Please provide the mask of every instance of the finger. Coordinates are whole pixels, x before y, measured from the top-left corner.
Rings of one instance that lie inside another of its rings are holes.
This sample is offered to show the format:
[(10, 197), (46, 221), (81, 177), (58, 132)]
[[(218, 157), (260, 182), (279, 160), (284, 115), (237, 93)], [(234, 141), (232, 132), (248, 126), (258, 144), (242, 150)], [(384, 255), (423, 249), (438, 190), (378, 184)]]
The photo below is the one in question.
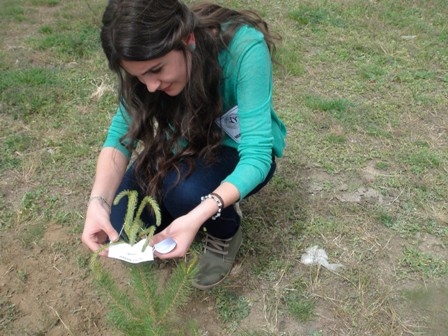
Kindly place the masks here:
[(90, 242), (84, 242), (84, 243), (87, 247), (88, 248), (93, 252), (96, 252), (101, 246), (101, 245), (96, 243)]
[(96, 251), (99, 247), (100, 249), (100, 244), (98, 244), (95, 238), (89, 235), (83, 234), (81, 238), (81, 241), (92, 251)]
[(149, 245), (153, 246), (161, 241), (162, 241), (167, 238), (167, 235), (163, 232), (161, 232), (151, 237)]
[(174, 256), (170, 256), (173, 255), (173, 252), (168, 253), (166, 254), (162, 254), (155, 251), (154, 252), (154, 256), (158, 258), (163, 260), (166, 259), (170, 259), (174, 258)]
[[(81, 239), (84, 244), (92, 251), (95, 252), (99, 249), (103, 247), (108, 237), (107, 236), (105, 232), (89, 233), (89, 231), (85, 231), (82, 235)], [(107, 255), (107, 250), (105, 253), (101, 252), (100, 255)]]
[(103, 257), (107, 257), (108, 255), (109, 250), (107, 249), (105, 249), (98, 254)]
[(119, 240), (119, 236), (118, 232), (114, 229), (112, 225), (109, 225), (104, 228), (104, 232), (106, 233), (108, 237), (111, 242), (115, 242)]
[(181, 258), (185, 256), (186, 254), (187, 253), (183, 253), (176, 247), (171, 252), (167, 253), (160, 253), (156, 251), (154, 251), (154, 256), (155, 256), (160, 259), (166, 259)]

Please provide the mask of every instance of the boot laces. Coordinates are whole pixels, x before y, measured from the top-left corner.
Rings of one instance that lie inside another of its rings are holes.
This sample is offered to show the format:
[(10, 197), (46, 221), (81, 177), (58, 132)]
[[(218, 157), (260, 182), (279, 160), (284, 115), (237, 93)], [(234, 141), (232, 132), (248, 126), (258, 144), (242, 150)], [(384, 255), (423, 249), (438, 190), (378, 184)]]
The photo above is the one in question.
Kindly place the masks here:
[(206, 234), (205, 243), (205, 248), (206, 252), (207, 250), (224, 256), (228, 254), (228, 251), (229, 243), (232, 238), (228, 239), (222, 239), (214, 237), (209, 234)]

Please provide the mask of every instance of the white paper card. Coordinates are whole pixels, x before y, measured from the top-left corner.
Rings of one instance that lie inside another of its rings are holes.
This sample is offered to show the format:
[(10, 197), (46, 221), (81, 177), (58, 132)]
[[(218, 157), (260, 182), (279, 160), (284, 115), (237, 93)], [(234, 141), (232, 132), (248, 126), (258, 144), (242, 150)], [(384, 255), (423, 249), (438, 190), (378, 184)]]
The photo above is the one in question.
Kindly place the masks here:
[(223, 115), (215, 120), (216, 124), (224, 130), (228, 136), (234, 140), (235, 142), (239, 143), (241, 135), (240, 131), (240, 127), (238, 117), (238, 106), (234, 106), (233, 108), (228, 111)]
[(125, 261), (133, 264), (150, 261), (154, 260), (153, 252), (153, 248), (151, 246), (147, 246), (144, 252), (141, 251), (147, 239), (143, 239), (137, 243), (132, 246), (126, 243), (111, 244), (108, 249), (108, 257)]

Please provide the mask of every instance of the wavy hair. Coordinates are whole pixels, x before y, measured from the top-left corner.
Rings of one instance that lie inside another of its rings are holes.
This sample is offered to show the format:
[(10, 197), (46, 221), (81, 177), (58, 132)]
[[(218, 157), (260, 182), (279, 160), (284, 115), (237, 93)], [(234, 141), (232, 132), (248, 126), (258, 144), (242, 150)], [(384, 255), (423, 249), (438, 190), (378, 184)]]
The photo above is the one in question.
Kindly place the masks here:
[[(215, 149), (219, 146), (223, 135), (221, 129), (214, 124), (214, 120), (222, 114), (222, 103), (219, 91), (222, 71), (218, 61), (219, 52), (228, 46), (238, 27), (244, 24), (251, 25), (263, 32), (270, 51), (275, 50), (274, 37), (269, 31), (267, 25), (256, 13), (249, 11), (236, 11), (213, 4), (206, 3), (195, 5), (190, 8), (178, 0), (111, 0), (103, 15), (101, 34), (101, 42), (111, 70), (117, 74), (119, 81), (119, 96), (130, 117), (131, 123), (128, 131), (121, 141), (126, 144), (134, 144), (140, 141), (142, 149), (136, 159), (135, 166), (138, 182), (146, 194), (157, 197), (164, 177), (168, 172), (174, 170), (180, 173), (180, 163), (187, 163), (188, 168), (187, 175), (194, 169), (193, 157), (202, 157), (208, 162), (213, 162)], [(121, 61), (145, 61), (161, 57), (174, 50), (181, 51), (192, 67), (188, 69), (189, 78), (185, 87), (179, 95), (172, 97), (158, 91), (152, 93), (148, 92), (146, 86), (122, 68)], [(193, 32), (195, 37), (196, 47), (194, 52), (189, 51), (184, 41)], [(222, 24), (226, 24), (226, 30), (222, 29)]]

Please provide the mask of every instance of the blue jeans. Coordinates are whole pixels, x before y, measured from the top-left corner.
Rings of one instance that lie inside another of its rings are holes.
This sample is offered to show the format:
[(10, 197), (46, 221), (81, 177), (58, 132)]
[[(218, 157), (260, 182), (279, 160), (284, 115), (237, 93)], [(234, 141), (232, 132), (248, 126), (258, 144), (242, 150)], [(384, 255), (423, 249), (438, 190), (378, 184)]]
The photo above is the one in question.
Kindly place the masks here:
[[(162, 223), (156, 232), (159, 232), (165, 228), (175, 219), (186, 214), (198, 205), (201, 201), (201, 196), (205, 196), (217, 188), (221, 183), (235, 168), (239, 160), (238, 152), (233, 148), (221, 146), (216, 157), (216, 161), (212, 164), (207, 164), (201, 159), (197, 158), (195, 161), (195, 167), (192, 173), (187, 177), (182, 179), (176, 184), (178, 177), (178, 173), (174, 171), (168, 173), (163, 181), (162, 192), (162, 199), (158, 200), (161, 211)], [(241, 219), (237, 214), (233, 206), (229, 206), (222, 210), (221, 216), (215, 220), (210, 219), (205, 222), (203, 226), (212, 236), (222, 239), (226, 239), (231, 237), (235, 234), (239, 227)], [(118, 204), (112, 206), (111, 215), (111, 223), (117, 232), (121, 231), (126, 213), (127, 209), (127, 198), (123, 197)], [(145, 196), (135, 178), (133, 164), (126, 172), (118, 189), (117, 194), (124, 190), (137, 190), (139, 194), (139, 203)], [(275, 158), (273, 157), (271, 168), (266, 179), (251, 192), (248, 196), (253, 195), (266, 185), (272, 177), (276, 168)], [(155, 220), (150, 210), (144, 210), (141, 218), (147, 227), (155, 224)], [(187, 171), (187, 167), (185, 164), (181, 169), (181, 174)]]

